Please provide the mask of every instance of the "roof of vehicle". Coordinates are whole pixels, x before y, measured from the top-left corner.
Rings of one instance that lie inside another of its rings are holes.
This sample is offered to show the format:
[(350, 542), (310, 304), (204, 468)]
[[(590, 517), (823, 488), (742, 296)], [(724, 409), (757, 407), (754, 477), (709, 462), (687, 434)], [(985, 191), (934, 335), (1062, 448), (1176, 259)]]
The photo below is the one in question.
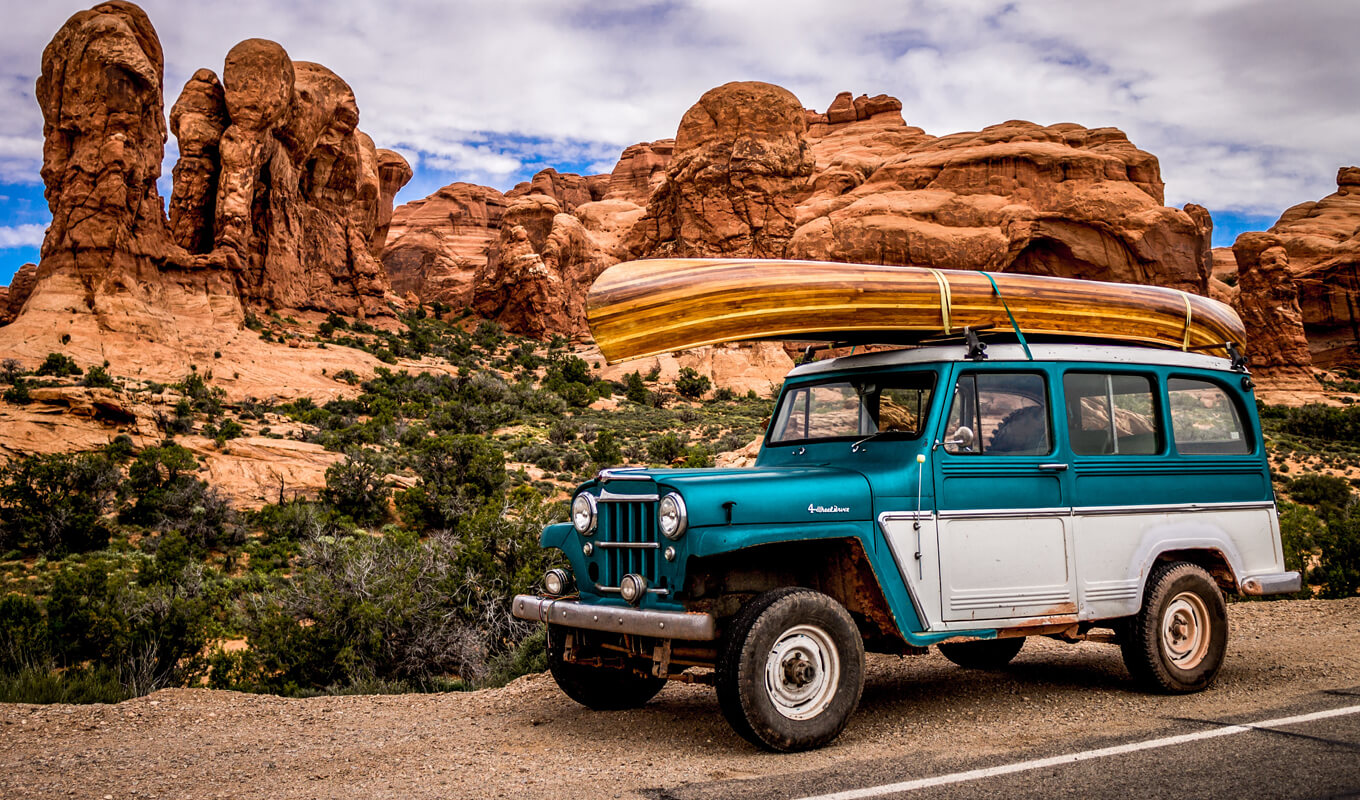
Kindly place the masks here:
[[(1194, 352), (1144, 347), (1116, 346), (1097, 344), (1054, 344), (1039, 343), (1029, 345), (1035, 362), (1071, 362), (1156, 365), (1223, 371), (1231, 371), (1231, 363), (1228, 359)], [(839, 370), (957, 361), (966, 361), (967, 347), (961, 343), (917, 347), (847, 356), (804, 364), (791, 371), (788, 378)], [(1020, 344), (989, 344), (986, 353), (986, 362), (1030, 362)]]

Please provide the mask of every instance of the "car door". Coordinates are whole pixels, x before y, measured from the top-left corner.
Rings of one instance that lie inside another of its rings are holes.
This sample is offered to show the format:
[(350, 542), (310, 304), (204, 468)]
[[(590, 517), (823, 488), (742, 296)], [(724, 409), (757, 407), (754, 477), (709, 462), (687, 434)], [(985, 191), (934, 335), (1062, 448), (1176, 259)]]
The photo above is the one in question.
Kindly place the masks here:
[(1074, 572), (1071, 565), (1070, 482), (1053, 413), (1053, 391), (1047, 372), (1014, 365), (961, 366), (954, 380), (953, 396), (939, 436), (942, 446), (935, 457), (941, 614), (946, 623), (990, 620), (1074, 617), (1076, 612)]

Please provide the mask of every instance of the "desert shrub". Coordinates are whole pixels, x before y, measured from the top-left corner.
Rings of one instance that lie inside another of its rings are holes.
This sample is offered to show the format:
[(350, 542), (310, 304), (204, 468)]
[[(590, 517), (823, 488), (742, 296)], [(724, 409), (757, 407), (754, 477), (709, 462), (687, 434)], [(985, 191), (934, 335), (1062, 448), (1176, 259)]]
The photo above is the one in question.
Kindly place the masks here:
[(42, 376), (65, 377), (82, 375), (82, 370), (70, 357), (59, 353), (49, 353), (42, 365), (35, 371), (36, 375)]
[(635, 371), (625, 376), (625, 388), (624, 392), (627, 399), (632, 402), (644, 405), (648, 404), (650, 392), (647, 389), (639, 372)]
[(228, 440), (242, 437), (245, 433), (243, 426), (235, 420), (229, 419), (223, 421), (216, 431), (214, 437), (219, 443), (219, 444)]
[(108, 544), (111, 528), (103, 516), (112, 510), (119, 494), (120, 473), (112, 460), (102, 453), (31, 455), (0, 466), (0, 552), (14, 547), (25, 553), (56, 555), (100, 549)]
[(12, 358), (6, 358), (0, 361), (0, 383), (12, 384), (21, 376), (26, 373), (21, 363), (18, 359)]
[(646, 449), (648, 457), (652, 462), (665, 465), (683, 457), (686, 453), (684, 440), (674, 432), (669, 432), (652, 438), (647, 443)]
[(422, 443), (415, 454), (413, 467), (419, 478), (417, 485), (399, 494), (397, 505), (410, 525), (435, 529), (451, 529), (456, 527), (461, 519), (475, 512), (498, 496), (507, 479), (502, 452), (481, 437), (469, 435), (446, 435), (430, 439)]
[(1354, 597), (1360, 589), (1360, 515), (1353, 507), (1349, 513), (1335, 515), (1329, 518), (1324, 529), (1314, 534), (1313, 539), (1320, 553), (1317, 567), (1308, 574), (1309, 582), (1321, 586), (1320, 595), (1325, 598), (1345, 598)]
[(30, 386), (30, 382), (21, 377), (15, 377), (11, 386), (0, 396), (4, 401), (18, 405), (26, 405), (32, 401), (29, 392)]
[(685, 367), (681, 369), (675, 385), (677, 391), (680, 395), (689, 399), (698, 399), (708, 392), (712, 385), (709, 376), (699, 374), (694, 368)]
[(713, 399), (722, 402), (730, 402), (736, 400), (736, 393), (729, 387), (724, 387), (715, 388)]
[(1306, 474), (1287, 482), (1286, 489), (1296, 502), (1317, 507), (1325, 514), (1338, 512), (1350, 505), (1353, 495), (1348, 481), (1340, 477), (1318, 474)]
[(204, 668), (200, 653), (214, 631), (199, 569), (184, 569), (172, 583), (144, 586), (128, 579), (121, 568), (98, 562), (65, 566), (56, 576), (47, 605), (48, 640), (58, 666), (103, 666), (117, 670), (121, 686), (130, 693), (140, 695), (169, 685), (183, 685)]
[(505, 656), (537, 626), (524, 624), (508, 615), (512, 593), (527, 589), (543, 570), (546, 557), (535, 543), (546, 514), (531, 500), (498, 508), (486, 507), (456, 535), (439, 533), (421, 541), (410, 535), (319, 540), (304, 546), (291, 581), (257, 598), (250, 608), (249, 636), (255, 663), (223, 663), (223, 672), (241, 683), (272, 691), (295, 693), (310, 688), (330, 688), (396, 682), (425, 688), (449, 675), (472, 679), (482, 678), (491, 660)]
[(238, 516), (228, 500), (216, 490), (194, 476), (197, 462), (192, 453), (181, 445), (165, 444), (158, 447), (146, 448), (129, 467), (126, 485), (136, 502), (120, 511), (120, 521), (145, 526), (161, 532), (179, 531), (199, 550), (243, 542), (244, 536)]
[(337, 510), (361, 524), (379, 523), (386, 518), (390, 487), (381, 458), (375, 453), (365, 450), (352, 450), (346, 456), (345, 460), (331, 465), (326, 472), (326, 486), (322, 493), (323, 498)]
[(25, 668), (45, 664), (51, 659), (45, 620), (37, 603), (31, 598), (14, 594), (0, 595), (0, 673), (13, 673)]
[(603, 467), (619, 464), (624, 456), (613, 432), (606, 430), (598, 432), (594, 442), (589, 445), (588, 454), (592, 462), (596, 465)]
[(549, 441), (556, 444), (564, 444), (573, 440), (576, 436), (576, 426), (573, 422), (563, 419), (559, 419), (554, 421), (549, 427), (547, 434)]
[(114, 386), (114, 381), (112, 377), (104, 367), (96, 365), (91, 367), (86, 373), (80, 382), (82, 386), (97, 388), (105, 388)]
[(684, 463), (686, 467), (693, 468), (701, 468), (712, 467), (714, 463), (714, 454), (712, 449), (706, 445), (698, 444), (690, 446), (685, 450)]

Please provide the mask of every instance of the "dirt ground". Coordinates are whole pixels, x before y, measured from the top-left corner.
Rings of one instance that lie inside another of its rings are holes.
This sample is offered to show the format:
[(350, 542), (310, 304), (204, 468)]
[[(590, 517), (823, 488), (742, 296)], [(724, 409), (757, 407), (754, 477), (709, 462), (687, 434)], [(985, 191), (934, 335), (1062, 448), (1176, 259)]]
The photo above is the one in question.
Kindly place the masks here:
[(863, 701), (845, 733), (832, 746), (808, 754), (774, 755), (757, 751), (730, 731), (707, 687), (671, 684), (642, 710), (592, 713), (562, 696), (548, 675), (528, 676), (502, 689), (463, 694), (326, 697), (300, 700), (203, 690), (167, 690), (112, 706), (0, 705), (0, 798), (450, 798), (653, 797), (690, 783), (783, 775), (883, 758), (909, 758), (922, 762), (965, 754), (983, 757), (1039, 747), (1065, 753), (1076, 740), (1123, 738), (1156, 733), (1177, 718), (1221, 719), (1277, 708), (1320, 691), (1360, 691), (1360, 600), (1240, 603), (1230, 606), (1231, 632), (1227, 662), (1212, 690), (1175, 698), (1141, 693), (1130, 686), (1116, 647), (1031, 639), (1010, 669), (996, 674), (961, 670), (936, 654), (905, 658), (871, 656)]

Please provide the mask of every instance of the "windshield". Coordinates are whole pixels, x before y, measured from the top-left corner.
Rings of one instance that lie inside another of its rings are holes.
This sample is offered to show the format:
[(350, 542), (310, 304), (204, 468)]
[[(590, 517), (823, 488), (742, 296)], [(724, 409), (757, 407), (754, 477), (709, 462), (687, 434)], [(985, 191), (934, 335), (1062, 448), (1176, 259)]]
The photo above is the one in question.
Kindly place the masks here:
[(774, 417), (769, 439), (770, 444), (806, 443), (811, 441), (856, 438), (883, 433), (895, 434), (902, 438), (916, 438), (922, 431), (935, 381), (934, 372), (859, 375), (800, 385), (785, 392)]

